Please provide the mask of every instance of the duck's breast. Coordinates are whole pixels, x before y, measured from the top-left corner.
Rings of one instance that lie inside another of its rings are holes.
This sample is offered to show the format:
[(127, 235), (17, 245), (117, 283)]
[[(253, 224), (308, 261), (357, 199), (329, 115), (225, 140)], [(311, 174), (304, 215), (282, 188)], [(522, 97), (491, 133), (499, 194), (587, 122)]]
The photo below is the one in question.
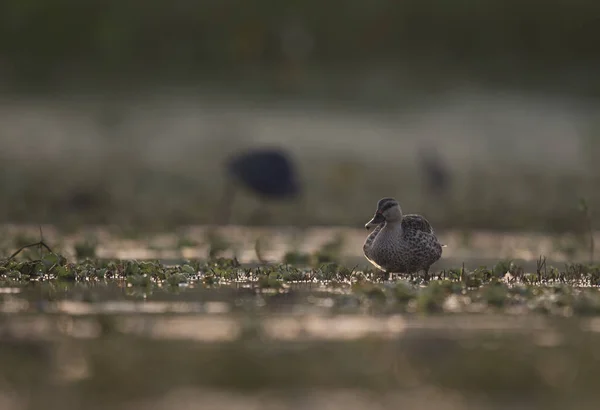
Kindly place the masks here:
[(363, 250), (364, 254), (368, 257), (371, 253), (374, 246), (375, 240), (377, 236), (381, 230), (384, 224), (380, 224), (368, 235), (363, 246)]

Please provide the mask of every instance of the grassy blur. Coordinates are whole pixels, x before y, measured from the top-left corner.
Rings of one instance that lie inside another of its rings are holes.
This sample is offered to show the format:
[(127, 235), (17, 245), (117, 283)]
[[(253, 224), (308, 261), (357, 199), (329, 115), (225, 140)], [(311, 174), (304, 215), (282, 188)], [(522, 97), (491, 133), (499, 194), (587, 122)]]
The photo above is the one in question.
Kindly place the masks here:
[[(297, 158), (306, 189), (304, 208), (276, 204), (271, 219), (251, 216), (259, 202), (245, 193), (236, 205), (234, 224), (342, 225), (361, 226), (381, 196), (397, 196), (407, 211), (425, 213), (437, 228), (566, 231), (589, 230), (589, 220), (582, 224), (577, 205), (582, 197), (590, 207), (592, 226), (599, 221), (593, 210), (600, 206), (597, 185), (598, 130), (594, 118), (600, 60), (596, 45), (600, 30), (596, 20), (600, 7), (595, 1), (537, 0), (431, 1), (323, 2), (230, 1), (218, 2), (113, 0), (81, 3), (73, 0), (35, 1), (6, 0), (0, 6), (0, 86), (6, 93), (0, 105), (2, 147), (0, 155), (0, 222), (34, 222), (76, 226), (87, 223), (131, 225), (147, 229), (214, 222), (224, 181), (223, 160), (234, 151), (265, 142), (288, 147)], [(426, 139), (444, 154), (454, 181), (445, 197), (427, 195), (413, 142)], [(230, 101), (246, 100), (245, 112), (238, 115)], [(530, 93), (543, 103), (528, 105), (522, 101)], [(506, 96), (481, 110), (482, 100)], [(487, 87), (484, 95), (468, 95), (474, 87)], [(466, 94), (443, 99), (454, 90), (466, 90)], [(366, 112), (380, 115), (354, 123)], [(288, 106), (289, 112), (259, 108)], [(208, 114), (190, 99), (201, 99)], [(385, 116), (400, 117), (397, 123), (386, 122)], [(416, 126), (426, 107), (434, 107)], [(328, 105), (332, 100), (350, 110)], [(174, 103), (154, 106), (155, 100)], [(483, 138), (462, 138), (464, 134)]]
[[(593, 175), (534, 168), (527, 170), (503, 169), (480, 165), (455, 166), (452, 183), (447, 193), (439, 197), (427, 191), (423, 174), (417, 164), (372, 161), (364, 159), (315, 158), (309, 154), (299, 156), (299, 169), (304, 187), (304, 201), (262, 202), (241, 186), (233, 202), (233, 223), (244, 225), (287, 225), (308, 226), (331, 225), (362, 227), (371, 216), (378, 198), (389, 196), (397, 197), (406, 213), (423, 213), (438, 230), (457, 229), (474, 230), (478, 229), (585, 233), (599, 223), (600, 196), (596, 188), (599, 180)], [(105, 224), (127, 226), (137, 230), (171, 229), (183, 225), (216, 223), (227, 177), (222, 162), (227, 157), (218, 150), (212, 155), (200, 147), (197, 155), (202, 155), (202, 161), (164, 160), (166, 167), (146, 162), (133, 152), (116, 155), (111, 154), (87, 161), (61, 155), (47, 161), (38, 159), (38, 154), (31, 153), (31, 161), (6, 159), (0, 166), (4, 173), (0, 186), (3, 200), (0, 206), (0, 220), (4, 222), (53, 224), (65, 229), (73, 229), (86, 224)], [(592, 210), (589, 220), (581, 205), (582, 201)], [(259, 219), (256, 210), (267, 213)]]

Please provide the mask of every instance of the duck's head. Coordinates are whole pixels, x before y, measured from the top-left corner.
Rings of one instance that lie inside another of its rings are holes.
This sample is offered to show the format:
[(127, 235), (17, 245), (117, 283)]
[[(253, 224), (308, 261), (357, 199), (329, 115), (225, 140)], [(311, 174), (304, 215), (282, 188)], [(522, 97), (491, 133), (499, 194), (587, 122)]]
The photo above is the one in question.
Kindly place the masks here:
[(374, 216), (364, 227), (368, 230), (385, 222), (391, 222), (400, 221), (402, 218), (402, 211), (398, 202), (393, 198), (384, 198), (379, 201), (377, 205), (377, 209)]

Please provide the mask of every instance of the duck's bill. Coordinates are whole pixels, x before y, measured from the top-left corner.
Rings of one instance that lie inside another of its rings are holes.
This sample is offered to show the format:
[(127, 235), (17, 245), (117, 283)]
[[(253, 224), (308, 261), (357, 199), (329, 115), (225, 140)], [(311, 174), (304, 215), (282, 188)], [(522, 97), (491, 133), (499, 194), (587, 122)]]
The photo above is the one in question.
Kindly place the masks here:
[(379, 225), (384, 222), (385, 222), (385, 218), (380, 214), (375, 214), (375, 215), (366, 225), (365, 223), (365, 228), (368, 230)]

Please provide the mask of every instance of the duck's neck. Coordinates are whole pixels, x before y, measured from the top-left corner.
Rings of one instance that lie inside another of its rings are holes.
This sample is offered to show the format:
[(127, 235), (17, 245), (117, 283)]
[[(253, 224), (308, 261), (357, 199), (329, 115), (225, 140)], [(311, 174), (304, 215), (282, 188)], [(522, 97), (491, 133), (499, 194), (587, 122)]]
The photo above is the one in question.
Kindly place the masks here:
[(384, 227), (385, 230), (390, 231), (397, 232), (402, 230), (402, 225), (400, 220), (396, 220), (398, 221), (386, 221)]

